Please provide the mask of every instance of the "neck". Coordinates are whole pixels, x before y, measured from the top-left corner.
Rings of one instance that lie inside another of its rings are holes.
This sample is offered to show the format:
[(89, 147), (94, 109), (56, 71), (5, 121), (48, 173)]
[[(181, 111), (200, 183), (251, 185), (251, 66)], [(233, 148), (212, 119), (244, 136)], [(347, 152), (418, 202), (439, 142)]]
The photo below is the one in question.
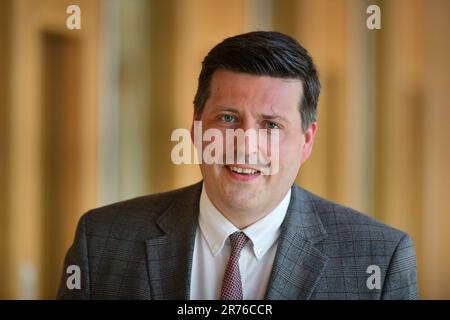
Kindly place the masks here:
[(235, 226), (241, 230), (253, 224), (266, 216), (275, 209), (281, 200), (272, 204), (263, 207), (253, 208), (246, 208), (231, 206), (227, 206), (222, 203), (213, 203), (217, 210)]
[(266, 216), (274, 210), (283, 200), (285, 195), (276, 198), (278, 199), (270, 199), (273, 200), (269, 203), (255, 207), (236, 206), (234, 203), (225, 202), (210, 196), (206, 187), (206, 194), (209, 200), (212, 204), (226, 219), (230, 221), (233, 225), (241, 230), (253, 224)]
[(225, 218), (226, 218), (235, 226), (239, 229), (241, 230), (253, 224), (259, 220), (265, 217), (269, 212), (265, 212), (264, 214), (258, 213), (259, 214), (253, 213), (254, 214), (248, 213), (243, 213), (242, 211), (238, 211), (238, 214), (236, 214), (236, 211), (233, 211), (219, 210)]

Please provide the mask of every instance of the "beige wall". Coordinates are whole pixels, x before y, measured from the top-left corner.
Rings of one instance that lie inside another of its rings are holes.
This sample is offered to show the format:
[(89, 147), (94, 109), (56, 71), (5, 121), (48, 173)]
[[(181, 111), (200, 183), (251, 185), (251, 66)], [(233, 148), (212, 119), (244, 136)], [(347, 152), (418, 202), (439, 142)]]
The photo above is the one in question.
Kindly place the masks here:
[[(423, 183), (422, 188), (411, 196), (421, 198), (421, 210), (416, 212), (416, 227), (420, 236), (416, 241), (420, 252), (419, 260), (420, 266), (420, 278), (424, 296), (428, 298), (443, 298), (450, 299), (450, 235), (448, 231), (450, 226), (450, 172), (449, 168), (450, 158), (450, 128), (448, 119), (450, 119), (450, 58), (450, 42), (446, 35), (450, 27), (450, 1), (435, 1), (431, 3), (426, 2), (427, 10), (420, 11), (425, 22), (423, 30), (425, 47), (423, 58), (426, 62), (423, 74), (424, 91), (423, 114), (423, 147), (421, 155), (422, 160), (421, 167), (415, 169), (421, 171), (421, 176)], [(411, 129), (415, 138), (422, 132)], [(413, 186), (421, 183), (413, 180)]]

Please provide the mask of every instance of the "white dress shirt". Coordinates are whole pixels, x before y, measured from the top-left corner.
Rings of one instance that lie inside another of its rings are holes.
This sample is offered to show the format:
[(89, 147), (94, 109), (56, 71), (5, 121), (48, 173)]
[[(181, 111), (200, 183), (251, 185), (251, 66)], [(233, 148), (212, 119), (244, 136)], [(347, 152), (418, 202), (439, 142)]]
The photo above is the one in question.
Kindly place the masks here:
[[(199, 207), (199, 225), (197, 229), (194, 248), (190, 290), (190, 299), (220, 299), (222, 281), (231, 251), (229, 235), (239, 230), (216, 209), (208, 197), (203, 184)], [(285, 217), (290, 200), (291, 189), (274, 210), (264, 217), (241, 231), (245, 233), (249, 240), (241, 252), (239, 263), (242, 282), (244, 299), (264, 299), (276, 252), (278, 240), (280, 233), (280, 227)]]

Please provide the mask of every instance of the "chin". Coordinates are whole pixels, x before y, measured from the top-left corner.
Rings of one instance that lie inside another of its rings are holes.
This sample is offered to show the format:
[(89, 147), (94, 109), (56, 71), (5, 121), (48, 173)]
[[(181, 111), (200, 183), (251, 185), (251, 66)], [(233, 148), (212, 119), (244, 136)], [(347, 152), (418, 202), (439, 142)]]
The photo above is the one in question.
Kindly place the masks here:
[(242, 210), (254, 208), (260, 204), (261, 192), (256, 190), (251, 190), (240, 188), (230, 187), (225, 187), (225, 197), (230, 204), (234, 207)]

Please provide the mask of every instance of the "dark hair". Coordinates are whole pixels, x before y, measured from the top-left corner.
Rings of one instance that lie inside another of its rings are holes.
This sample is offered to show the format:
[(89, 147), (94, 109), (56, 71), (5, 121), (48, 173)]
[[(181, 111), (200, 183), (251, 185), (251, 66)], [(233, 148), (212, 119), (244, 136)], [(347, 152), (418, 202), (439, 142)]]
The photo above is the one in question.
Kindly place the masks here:
[(302, 123), (302, 130), (306, 132), (311, 123), (317, 120), (317, 107), (320, 90), (320, 84), (316, 68), (308, 52), (294, 38), (278, 32), (255, 31), (227, 38), (212, 49), (203, 60), (198, 82), (198, 86), (194, 101), (195, 112), (200, 115), (210, 94), (210, 84), (213, 73), (217, 70), (223, 69), (241, 73), (246, 73), (256, 75), (262, 75), (281, 78), (289, 78), (300, 79), (303, 84), (303, 96), (299, 106)]

